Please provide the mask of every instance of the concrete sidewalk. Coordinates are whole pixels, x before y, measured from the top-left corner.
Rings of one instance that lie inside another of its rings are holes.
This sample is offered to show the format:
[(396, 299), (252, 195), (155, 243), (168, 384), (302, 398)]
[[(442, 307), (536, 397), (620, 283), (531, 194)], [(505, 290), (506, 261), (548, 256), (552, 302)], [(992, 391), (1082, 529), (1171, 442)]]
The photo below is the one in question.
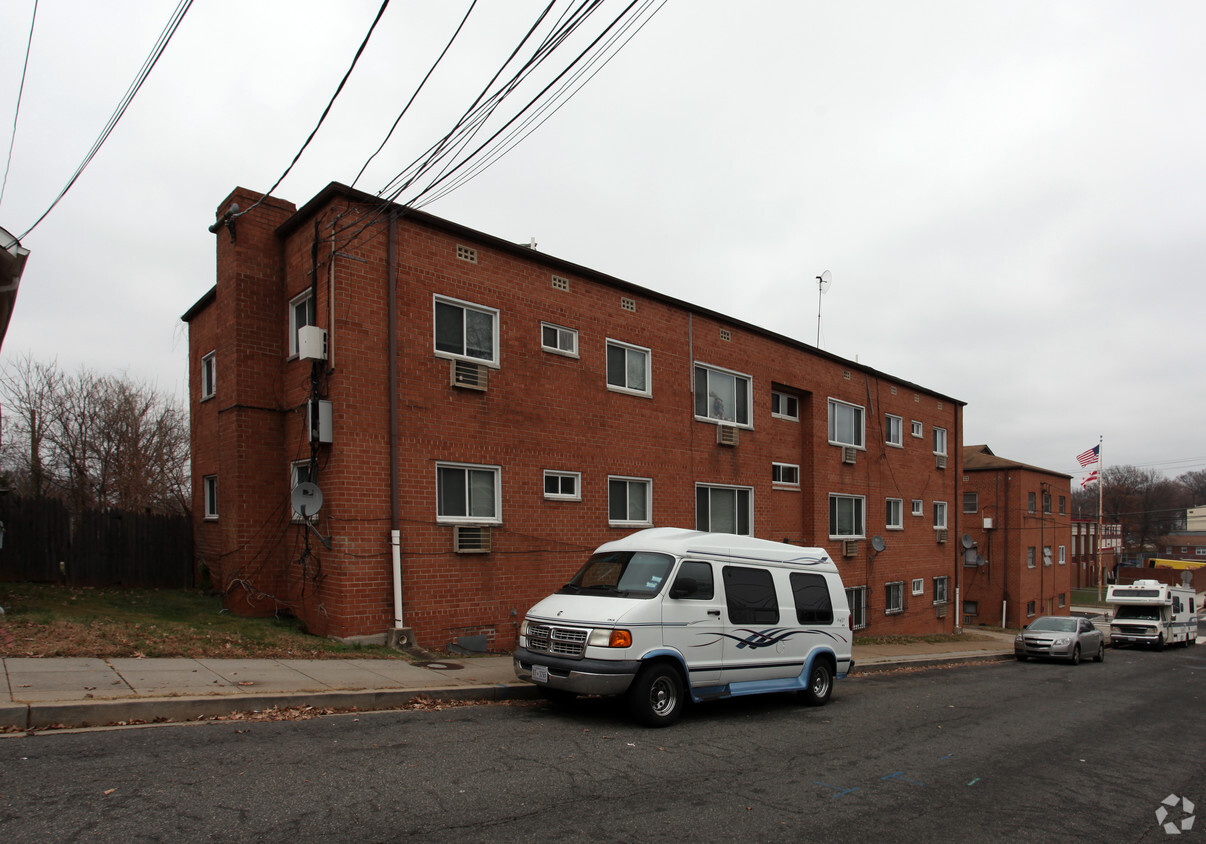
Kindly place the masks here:
[[(0, 728), (30, 729), (58, 726), (80, 727), (167, 720), (182, 721), (276, 708), (304, 706), (362, 711), (403, 707), (420, 697), (441, 700), (499, 700), (537, 697), (535, 687), (515, 677), (510, 656), (485, 656), (416, 663), (401, 659), (278, 660), (83, 658), (11, 658), (0, 660)], [(1012, 658), (1013, 634), (975, 631), (960, 641), (933, 644), (922, 642), (894, 645), (857, 645), (854, 650), (855, 673), (975, 660)]]

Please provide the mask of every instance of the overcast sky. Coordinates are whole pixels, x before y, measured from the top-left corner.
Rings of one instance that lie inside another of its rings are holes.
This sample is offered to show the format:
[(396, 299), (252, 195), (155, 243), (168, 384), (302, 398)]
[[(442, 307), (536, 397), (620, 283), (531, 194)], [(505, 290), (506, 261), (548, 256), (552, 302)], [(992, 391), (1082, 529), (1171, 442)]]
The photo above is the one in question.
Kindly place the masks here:
[[(541, 251), (811, 343), (817, 340), (817, 275), (829, 269), (834, 279), (822, 302), (822, 348), (966, 402), (964, 443), (988, 443), (998, 455), (1083, 478), (1074, 457), (1104, 436), (1105, 464), (1151, 466), (1172, 476), (1206, 467), (1206, 396), (1200, 377), (1206, 309), (1206, 107), (1206, 3), (1195, 2), (854, 2), (670, 0), (592, 81), (507, 156), (426, 211), (518, 243), (535, 236)], [(316, 123), (378, 10), (378, 0), (196, 0), (154, 71), (99, 154), (58, 207), (23, 242), (31, 254), (2, 352), (129, 376), (185, 398), (188, 342), (180, 315), (214, 284), (214, 209), (236, 185), (266, 191), (280, 176)], [(49, 206), (100, 133), (172, 14), (176, 0), (40, 0), (0, 225), (19, 235)], [(322, 130), (275, 194), (300, 206), (330, 181), (353, 182), (471, 3), (394, 0)], [(357, 187), (373, 194), (447, 130), (505, 58), (548, 0), (480, 0), (462, 36)], [(8, 148), (34, 0), (5, 0), (0, 31), (0, 157)]]

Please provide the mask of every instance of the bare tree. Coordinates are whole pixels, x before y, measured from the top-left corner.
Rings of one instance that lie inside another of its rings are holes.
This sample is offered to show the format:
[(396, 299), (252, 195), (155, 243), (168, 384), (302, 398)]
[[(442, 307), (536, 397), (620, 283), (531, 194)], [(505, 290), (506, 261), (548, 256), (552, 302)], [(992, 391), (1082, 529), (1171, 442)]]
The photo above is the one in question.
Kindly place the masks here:
[(111, 508), (168, 513), (187, 513), (190, 499), (188, 465), (189, 440), (187, 414), (173, 399), (123, 377), (98, 375), (82, 368), (75, 376), (61, 376), (53, 365), (35, 364), (26, 357), (0, 371), (0, 396), (18, 420), (0, 458), (20, 491), (33, 495), (48, 494), (61, 498), (76, 509)]
[(1141, 551), (1153, 541), (1174, 531), (1184, 515), (1181, 485), (1153, 469), (1142, 469), (1129, 464), (1107, 468), (1103, 473), (1103, 511), (1106, 517), (1118, 519), (1123, 526), (1124, 541), (1128, 547)]
[(1194, 470), (1178, 476), (1177, 481), (1185, 488), (1187, 497), (1187, 506), (1192, 507), (1206, 505), (1206, 471), (1200, 470)]
[(34, 361), (27, 352), (0, 369), (0, 399), (3, 403), (5, 418), (3, 446), (0, 450), (0, 459), (8, 476), (8, 482), (19, 493), (35, 497), (46, 494), (45, 464), (49, 430), (52, 424), (63, 379), (54, 361), (47, 364)]

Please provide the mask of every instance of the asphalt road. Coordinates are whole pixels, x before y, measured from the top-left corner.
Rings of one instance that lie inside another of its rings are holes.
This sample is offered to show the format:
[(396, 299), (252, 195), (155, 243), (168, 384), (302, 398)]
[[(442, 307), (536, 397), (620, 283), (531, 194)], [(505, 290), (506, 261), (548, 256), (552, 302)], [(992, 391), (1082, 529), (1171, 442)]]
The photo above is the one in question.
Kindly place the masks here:
[[(828, 707), (807, 709), (782, 696), (696, 706), (672, 729), (637, 728), (605, 700), (582, 701), (566, 711), (529, 703), (327, 717), (304, 722), (235, 722), (0, 737), (0, 838), (7, 841), (482, 841), (851, 841), (890, 836), (892, 843), (943, 841), (1206, 841), (1206, 820), (1174, 838), (1162, 830), (1155, 813), (1169, 794), (1188, 799), (1206, 811), (1206, 766), (1200, 721), (1206, 682), (1206, 647), (1164, 652), (1109, 650), (1104, 664), (1009, 663), (874, 675), (840, 682)], [(1165, 820), (1180, 825), (1189, 816), (1180, 800)]]

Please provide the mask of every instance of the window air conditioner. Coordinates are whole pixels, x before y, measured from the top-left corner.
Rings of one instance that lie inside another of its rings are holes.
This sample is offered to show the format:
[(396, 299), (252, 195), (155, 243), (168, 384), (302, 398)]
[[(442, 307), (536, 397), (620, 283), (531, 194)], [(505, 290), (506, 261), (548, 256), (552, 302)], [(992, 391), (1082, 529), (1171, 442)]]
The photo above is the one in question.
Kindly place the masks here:
[(853, 557), (857, 555), (858, 549), (858, 544), (857, 540), (844, 540), (842, 544), (843, 557)]
[(489, 553), (491, 549), (491, 528), (482, 526), (456, 526), (454, 530), (454, 553)]
[(717, 444), (727, 446), (738, 446), (740, 434), (737, 427), (729, 425), (719, 425), (717, 428)]
[(857, 449), (853, 446), (842, 446), (842, 462), (846, 464), (855, 464), (857, 459)]
[(936, 455), (936, 467), (939, 469), (945, 469), (947, 466), (947, 455)]
[(946, 543), (948, 536), (948, 531), (945, 529), (941, 529), (936, 531), (937, 541), (939, 543)]
[(459, 388), (486, 391), (488, 384), (488, 368), (483, 365), (460, 360), (452, 360), (451, 365), (451, 386)]

